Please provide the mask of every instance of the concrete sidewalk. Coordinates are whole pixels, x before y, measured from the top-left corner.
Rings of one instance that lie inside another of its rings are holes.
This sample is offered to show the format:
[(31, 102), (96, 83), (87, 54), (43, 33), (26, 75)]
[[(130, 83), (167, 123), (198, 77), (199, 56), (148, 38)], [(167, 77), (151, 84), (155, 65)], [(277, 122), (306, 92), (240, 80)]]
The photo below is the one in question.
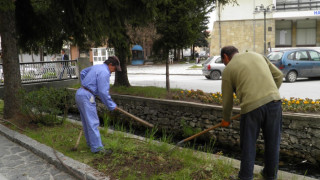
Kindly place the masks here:
[[(170, 64), (169, 67), (169, 74), (172, 75), (197, 75), (202, 76), (202, 66), (200, 62), (200, 64), (196, 64), (192, 63), (190, 64)], [(165, 75), (166, 73), (166, 66), (165, 64), (163, 65), (138, 65), (140, 66), (128, 65), (127, 68), (128, 74), (152, 74)], [(196, 65), (200, 68), (189, 68)]]

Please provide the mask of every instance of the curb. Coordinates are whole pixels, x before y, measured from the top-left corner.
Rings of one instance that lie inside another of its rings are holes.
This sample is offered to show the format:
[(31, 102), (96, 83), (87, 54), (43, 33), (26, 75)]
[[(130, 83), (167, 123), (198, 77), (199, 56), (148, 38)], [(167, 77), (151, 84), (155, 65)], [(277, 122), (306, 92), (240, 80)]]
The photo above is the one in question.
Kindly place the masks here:
[[(75, 174), (82, 177), (87, 180), (108, 180), (111, 179), (100, 172), (85, 164), (72, 159), (57, 151), (57, 155), (63, 162), (63, 164), (61, 163), (54, 153), (54, 149), (38, 142), (24, 135), (10, 129), (0, 124), (0, 133), (10, 140), (20, 145), (46, 160), (50, 163), (54, 165), (59, 169), (67, 173), (76, 178)], [(230, 158), (219, 155), (206, 153), (205, 152), (195, 151), (198, 156), (212, 160), (217, 159), (221, 159), (227, 162), (230, 162), (234, 168), (240, 169), (240, 161), (235, 159)], [(278, 179), (287, 180), (316, 180), (315, 178), (294, 174), (278, 170)], [(135, 135), (121, 132), (117, 131), (118, 133), (122, 133), (126, 136), (142, 140), (146, 138)], [(263, 168), (262, 166), (254, 165), (254, 174), (259, 174)], [(71, 123), (75, 123), (81, 125), (81, 122), (73, 120), (68, 119)], [(108, 129), (108, 133), (114, 133), (114, 130)], [(69, 173), (68, 169), (69, 169), (76, 174)], [(153, 140), (154, 143), (160, 143), (162, 142), (155, 141)], [(65, 165), (68, 168), (66, 170)], [(175, 145), (170, 145), (173, 147)]]
[[(74, 177), (80, 179), (76, 176), (80, 176), (87, 180), (109, 180), (109, 177), (107, 177), (100, 172), (85, 164), (72, 159), (57, 151), (56, 152), (57, 156), (63, 161), (63, 165), (59, 160), (54, 153), (54, 149), (38, 142), (24, 135), (10, 129), (0, 124), (0, 134), (1, 134), (10, 140), (16, 143), (29, 150), (35, 154), (49, 162), (51, 164), (55, 165), (58, 169), (63, 171), (69, 174)], [(69, 172), (68, 169), (72, 171), (73, 173)]]

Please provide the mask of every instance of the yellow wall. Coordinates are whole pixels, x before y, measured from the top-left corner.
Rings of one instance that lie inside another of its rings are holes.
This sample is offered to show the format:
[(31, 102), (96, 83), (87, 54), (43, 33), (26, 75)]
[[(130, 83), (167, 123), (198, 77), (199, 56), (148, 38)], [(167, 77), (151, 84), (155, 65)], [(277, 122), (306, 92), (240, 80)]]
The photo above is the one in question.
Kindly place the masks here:
[[(221, 47), (219, 41), (219, 23), (217, 20), (214, 24), (213, 30), (211, 38), (210, 51), (210, 55), (220, 55), (220, 48), (228, 45), (232, 45), (238, 48), (240, 52), (249, 51), (255, 51), (262, 54), (264, 53), (264, 20), (238, 20), (236, 21), (225, 21), (221, 22)], [(271, 42), (271, 48), (275, 47), (275, 21), (271, 19), (267, 19), (266, 22), (267, 27), (266, 28), (266, 43), (268, 49), (268, 42)], [(272, 31), (268, 31), (268, 27), (272, 27)]]

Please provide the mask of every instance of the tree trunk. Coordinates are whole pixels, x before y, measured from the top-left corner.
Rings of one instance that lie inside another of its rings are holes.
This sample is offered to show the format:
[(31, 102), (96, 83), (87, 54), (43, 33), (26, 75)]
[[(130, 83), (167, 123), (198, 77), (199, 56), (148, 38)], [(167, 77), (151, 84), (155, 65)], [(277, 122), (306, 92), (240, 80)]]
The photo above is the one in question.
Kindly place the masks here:
[(44, 55), (43, 51), (44, 53), (43, 47), (40, 47), (39, 52), (40, 57), (40, 61), (43, 62), (44, 60)]
[(178, 63), (181, 59), (181, 55), (180, 57), (181, 53), (181, 49), (179, 48), (177, 53), (177, 57)]
[(33, 53), (34, 55), (33, 51), (31, 52), (32, 62), (35, 62), (34, 59)]
[(115, 75), (115, 79), (114, 86), (123, 86), (130, 87), (130, 84), (128, 79), (127, 68), (127, 64), (128, 52), (124, 49), (126, 48), (119, 48), (115, 47), (115, 51), (116, 53), (118, 58), (119, 58), (122, 71), (120, 72), (116, 72)]
[(195, 54), (194, 51), (195, 53), (195, 48), (193, 44), (192, 46), (192, 59), (195, 59)]
[(166, 57), (166, 88), (167, 92), (170, 92), (170, 87), (169, 72), (169, 50), (167, 50), (165, 51)]
[(3, 61), (4, 83), (4, 118), (8, 119), (12, 118), (20, 113), (20, 101), (18, 95), (18, 93), (21, 88), (21, 80), (19, 60), (19, 55), (17, 43), (16, 31), (15, 20), (15, 16), (14, 1), (10, 0), (6, 0), (10, 7), (4, 7), (0, 8), (0, 32), (1, 36), (2, 56)]

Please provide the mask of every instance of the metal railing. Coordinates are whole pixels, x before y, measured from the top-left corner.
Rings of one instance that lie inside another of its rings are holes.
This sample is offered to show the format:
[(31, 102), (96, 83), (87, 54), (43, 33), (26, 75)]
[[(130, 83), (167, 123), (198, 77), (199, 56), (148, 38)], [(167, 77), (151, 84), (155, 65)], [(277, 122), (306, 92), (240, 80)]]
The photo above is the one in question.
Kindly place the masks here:
[(289, 11), (296, 10), (318, 10), (320, 7), (320, 1), (318, 0), (297, 0), (295, 1), (277, 0), (276, 5), (277, 12), (278, 11), (282, 11), (291, 10)]
[[(77, 60), (65, 60), (63, 61), (50, 61), (40, 62), (24, 63), (20, 63), (21, 82), (26, 84), (29, 83), (41, 82), (52, 81), (62, 80), (69, 79), (77, 79), (79, 75)], [(4, 79), (3, 66), (4, 65), (0, 64), (0, 85), (4, 85)]]

